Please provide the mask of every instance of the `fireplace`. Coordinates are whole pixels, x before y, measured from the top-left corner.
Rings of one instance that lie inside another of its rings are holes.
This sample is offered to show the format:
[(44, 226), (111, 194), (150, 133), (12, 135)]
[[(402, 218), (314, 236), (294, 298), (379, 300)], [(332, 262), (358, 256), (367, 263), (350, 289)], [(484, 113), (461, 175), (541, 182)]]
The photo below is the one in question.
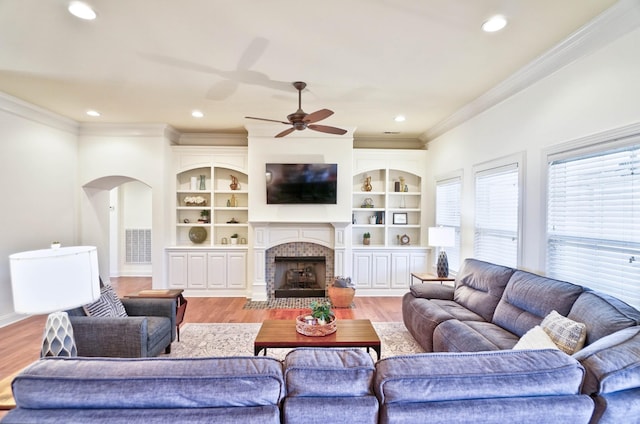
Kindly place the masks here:
[(266, 251), (266, 281), (268, 298), (299, 297), (324, 297), (327, 284), (334, 276), (334, 253), (333, 249), (318, 244), (307, 242), (290, 242), (274, 246)]
[(296, 297), (325, 297), (326, 267), (326, 258), (322, 256), (276, 256), (274, 261), (275, 265), (274, 284), (276, 298)]

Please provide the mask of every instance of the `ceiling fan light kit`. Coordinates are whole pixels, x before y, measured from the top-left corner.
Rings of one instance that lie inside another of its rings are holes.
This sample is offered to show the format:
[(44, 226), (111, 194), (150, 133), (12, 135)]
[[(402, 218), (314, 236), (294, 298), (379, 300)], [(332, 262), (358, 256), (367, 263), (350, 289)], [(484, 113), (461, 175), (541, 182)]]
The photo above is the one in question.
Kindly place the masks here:
[(272, 122), (276, 122), (291, 126), (291, 127), (275, 135), (276, 138), (280, 138), (290, 134), (295, 130), (299, 131), (309, 129), (320, 132), (331, 134), (341, 135), (346, 134), (347, 130), (335, 127), (323, 125), (317, 125), (313, 123), (326, 119), (335, 113), (328, 109), (322, 109), (308, 114), (303, 111), (301, 105), (301, 94), (306, 86), (306, 82), (296, 81), (291, 84), (298, 90), (298, 107), (297, 111), (287, 116), (288, 122), (270, 119), (253, 117), (248, 116), (244, 118)]

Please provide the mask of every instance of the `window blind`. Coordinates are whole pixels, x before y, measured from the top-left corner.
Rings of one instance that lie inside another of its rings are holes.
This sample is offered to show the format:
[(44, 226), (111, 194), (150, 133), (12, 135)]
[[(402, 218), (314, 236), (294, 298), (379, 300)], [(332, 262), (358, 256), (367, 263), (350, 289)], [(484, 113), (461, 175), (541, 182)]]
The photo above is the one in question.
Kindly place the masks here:
[(516, 268), (518, 264), (519, 205), (519, 174), (518, 163), (477, 172), (475, 178), (475, 217), (474, 256), (478, 259)]
[[(455, 228), (455, 245), (451, 247), (446, 248), (446, 252), (450, 271), (455, 272), (459, 270), (460, 260), (460, 215), (461, 187), (462, 183), (460, 177), (448, 179), (436, 182), (436, 226), (443, 226)], [(439, 252), (435, 252), (434, 258), (438, 257)]]
[(566, 280), (613, 295), (636, 307), (640, 307), (640, 143), (610, 150), (574, 156), (549, 162), (548, 173), (547, 231), (547, 272), (550, 277)]

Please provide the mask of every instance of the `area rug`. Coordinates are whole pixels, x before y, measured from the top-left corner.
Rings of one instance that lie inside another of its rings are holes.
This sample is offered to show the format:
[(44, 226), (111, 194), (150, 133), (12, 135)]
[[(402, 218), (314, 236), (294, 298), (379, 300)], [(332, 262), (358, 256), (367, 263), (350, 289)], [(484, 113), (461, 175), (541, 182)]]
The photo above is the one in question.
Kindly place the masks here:
[[(181, 327), (181, 341), (172, 343), (172, 352), (168, 355), (161, 355), (167, 357), (201, 357), (224, 356), (253, 356), (253, 343), (261, 325), (260, 323), (246, 323), (232, 324), (214, 323), (210, 324), (188, 323)], [(381, 341), (382, 358), (407, 354), (425, 352), (412, 337), (401, 322), (385, 322), (381, 323), (372, 323)], [(282, 360), (291, 349), (275, 349), (268, 349), (268, 356)], [(374, 360), (377, 360), (376, 353), (371, 350), (371, 354)]]
[[(309, 309), (311, 302), (325, 302), (330, 300), (324, 297), (308, 297), (306, 298), (275, 298), (264, 301), (254, 301), (248, 300), (244, 305), (243, 309)], [(351, 303), (350, 308), (355, 308), (355, 304)]]

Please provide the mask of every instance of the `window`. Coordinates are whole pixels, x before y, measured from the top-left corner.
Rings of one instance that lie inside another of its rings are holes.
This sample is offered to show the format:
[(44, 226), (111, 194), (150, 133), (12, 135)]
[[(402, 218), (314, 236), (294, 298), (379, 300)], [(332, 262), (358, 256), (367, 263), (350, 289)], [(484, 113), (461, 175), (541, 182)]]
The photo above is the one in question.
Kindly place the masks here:
[[(442, 180), (436, 182), (436, 217), (435, 222), (436, 226), (454, 227), (455, 231), (455, 245), (446, 249), (449, 266), (450, 271), (458, 272), (460, 263), (460, 221), (461, 177), (453, 178)], [(436, 252), (432, 257), (437, 258), (439, 252)]]
[(519, 163), (515, 162), (507, 165), (476, 171), (475, 178), (475, 218), (474, 255), (477, 259), (512, 267), (517, 267), (519, 262), (519, 174)]
[(609, 145), (594, 152), (592, 148), (549, 156), (548, 164), (547, 235), (547, 273), (551, 277), (568, 281), (610, 294), (640, 308), (640, 140), (637, 136), (634, 142), (627, 140), (627, 145)]

